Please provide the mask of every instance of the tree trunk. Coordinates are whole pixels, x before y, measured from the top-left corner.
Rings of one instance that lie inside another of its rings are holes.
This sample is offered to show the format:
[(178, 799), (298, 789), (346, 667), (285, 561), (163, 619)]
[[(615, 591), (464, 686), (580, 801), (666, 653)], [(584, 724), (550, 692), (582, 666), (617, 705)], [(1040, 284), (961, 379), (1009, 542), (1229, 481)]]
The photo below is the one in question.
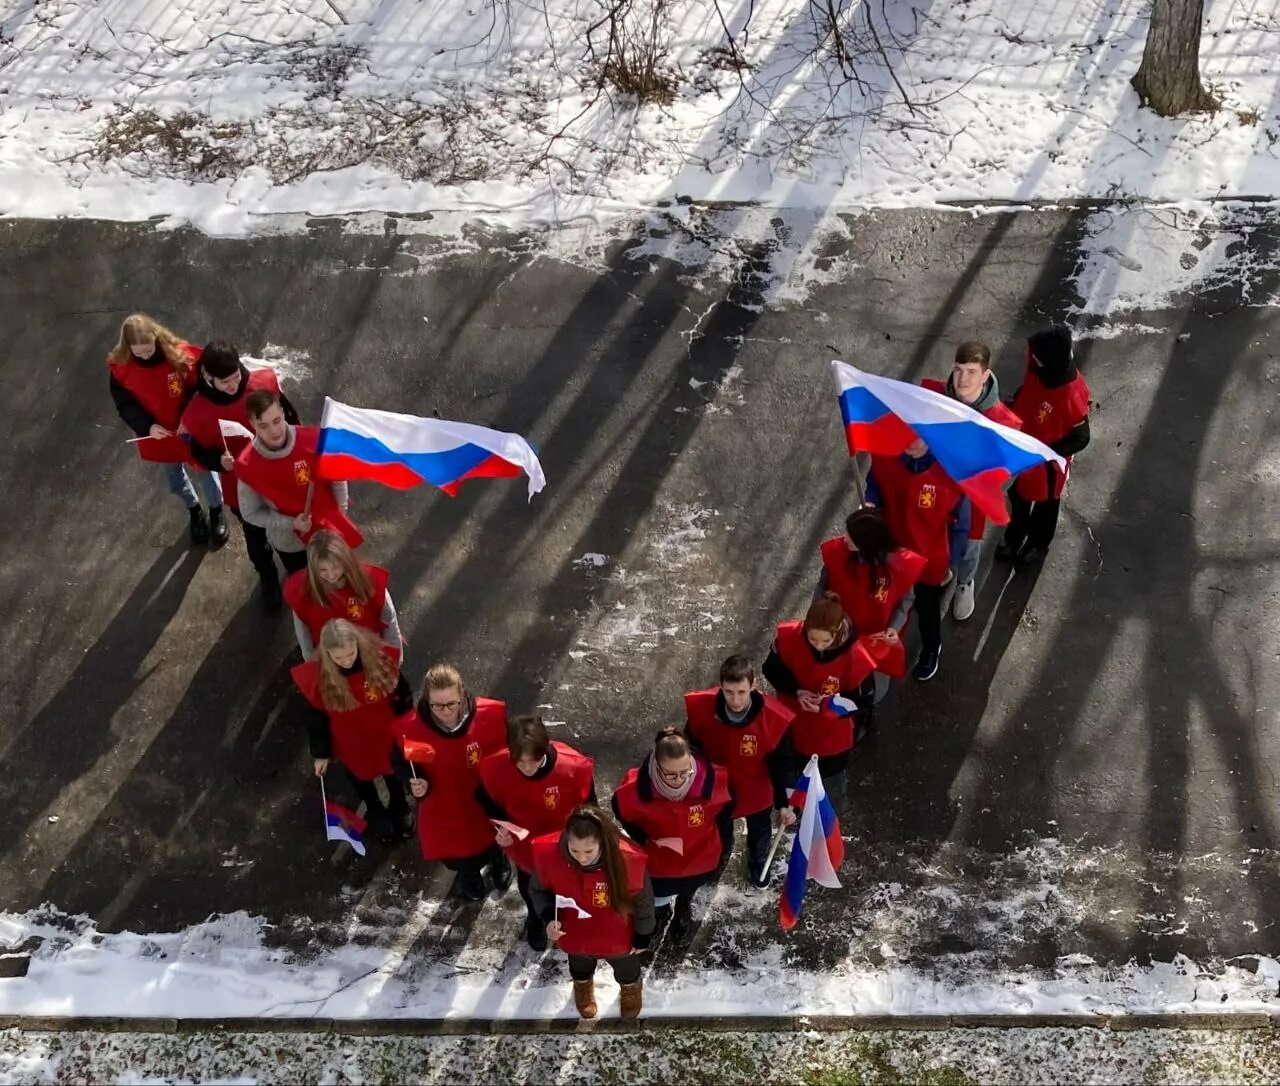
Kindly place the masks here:
[(1216, 110), (1218, 103), (1203, 86), (1199, 71), (1198, 56), (1200, 47), (1204, 0), (1153, 0), (1153, 8), (1141, 65), (1131, 81), (1142, 103), (1160, 115), (1169, 117), (1191, 112)]

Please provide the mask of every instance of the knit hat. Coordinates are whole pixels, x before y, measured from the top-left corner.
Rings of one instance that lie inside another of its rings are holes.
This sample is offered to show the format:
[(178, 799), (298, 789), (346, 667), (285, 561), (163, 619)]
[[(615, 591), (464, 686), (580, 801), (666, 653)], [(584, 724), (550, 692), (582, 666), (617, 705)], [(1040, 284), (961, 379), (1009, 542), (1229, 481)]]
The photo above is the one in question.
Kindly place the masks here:
[(1067, 376), (1073, 368), (1072, 333), (1068, 326), (1059, 324), (1036, 333), (1027, 339), (1029, 351), (1043, 377), (1050, 383), (1058, 382)]

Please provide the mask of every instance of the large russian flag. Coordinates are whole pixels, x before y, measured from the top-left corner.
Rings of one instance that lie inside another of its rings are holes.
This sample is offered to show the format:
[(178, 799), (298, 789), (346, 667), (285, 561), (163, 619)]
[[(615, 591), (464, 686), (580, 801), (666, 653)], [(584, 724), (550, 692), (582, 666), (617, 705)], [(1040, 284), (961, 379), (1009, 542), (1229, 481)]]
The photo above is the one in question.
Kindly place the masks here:
[(786, 877), (782, 890), (779, 908), (780, 923), (785, 931), (794, 927), (800, 915), (809, 879), (829, 888), (840, 888), (836, 873), (844, 859), (844, 846), (836, 814), (823, 785), (818, 765), (818, 757), (814, 754), (810, 759), (791, 797), (793, 805), (802, 807), (799, 826), (792, 844)]
[(326, 397), (318, 448), (318, 476), (332, 480), (368, 480), (404, 490), (427, 482), (454, 496), (462, 482), (477, 478), (514, 477), (527, 474), (529, 499), (546, 485), (539, 459), (524, 437), (470, 424), (353, 407)]
[(1066, 461), (1041, 441), (1024, 433), (992, 421), (970, 407), (951, 398), (916, 385), (868, 373), (840, 361), (831, 362), (850, 454), (899, 455), (917, 436), (926, 443), (945, 472), (956, 482), (993, 524), (1007, 524), (1009, 519), (1003, 491), (1004, 483), (1023, 471), (1052, 460), (1065, 472)]

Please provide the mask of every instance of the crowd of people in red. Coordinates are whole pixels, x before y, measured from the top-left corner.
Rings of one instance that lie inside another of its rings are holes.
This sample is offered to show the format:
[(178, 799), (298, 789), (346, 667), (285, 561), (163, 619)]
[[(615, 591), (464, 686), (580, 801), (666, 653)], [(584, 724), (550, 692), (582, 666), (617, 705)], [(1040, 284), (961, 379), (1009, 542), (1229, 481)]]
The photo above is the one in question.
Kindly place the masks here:
[[(189, 508), (192, 543), (226, 542), (228, 506), (240, 522), (266, 610), (289, 606), (303, 661), (292, 669), (316, 776), (340, 763), (366, 810), (370, 829), (386, 843), (417, 837), (422, 855), (455, 871), (455, 891), (470, 901), (506, 891), (513, 877), (527, 910), (524, 938), (535, 951), (554, 943), (568, 955), (576, 1008), (586, 1018), (597, 1014), (593, 978), (600, 958), (608, 961), (620, 986), (623, 1017), (639, 1015), (642, 1001), (640, 953), (661, 930), (676, 945), (691, 938), (693, 895), (720, 875), (733, 849), (735, 819), (745, 822), (748, 881), (764, 887), (771, 838), (797, 819), (788, 797), (799, 771), (816, 754), (828, 793), (841, 795), (850, 758), (893, 679), (906, 678), (906, 625), (915, 613), (922, 642), (913, 675), (925, 682), (939, 670), (944, 588), (954, 580), (953, 614), (961, 621), (970, 617), (985, 525), (919, 440), (898, 457), (873, 457), (863, 504), (846, 518), (844, 533), (823, 543), (817, 591), (803, 619), (781, 622), (761, 671), (776, 693), (763, 693), (750, 658), (738, 653), (725, 658), (714, 686), (686, 694), (683, 726), (664, 728), (612, 792), (609, 814), (599, 806), (592, 758), (550, 737), (541, 717), (508, 714), (504, 702), (474, 694), (448, 662), (429, 666), (417, 696), (403, 669), (404, 644), (386, 570), (357, 555), (363, 537), (347, 515), (347, 487), (315, 478), (318, 429), (303, 425), (269, 367), (247, 368), (232, 344), (215, 340), (200, 350), (140, 313), (128, 318), (108, 359), (112, 397), (143, 459), (162, 464), (171, 491)], [(1088, 442), (1088, 391), (1072, 360), (1070, 332), (1057, 326), (1029, 339), (1025, 380), (1008, 406), (1001, 402), (985, 345), (961, 343), (949, 380), (925, 383), (1007, 425), (1020, 426), (1068, 459)], [(1024, 564), (1040, 561), (1053, 538), (1066, 473), (1049, 464), (1014, 481), (1011, 518), (996, 557)]]

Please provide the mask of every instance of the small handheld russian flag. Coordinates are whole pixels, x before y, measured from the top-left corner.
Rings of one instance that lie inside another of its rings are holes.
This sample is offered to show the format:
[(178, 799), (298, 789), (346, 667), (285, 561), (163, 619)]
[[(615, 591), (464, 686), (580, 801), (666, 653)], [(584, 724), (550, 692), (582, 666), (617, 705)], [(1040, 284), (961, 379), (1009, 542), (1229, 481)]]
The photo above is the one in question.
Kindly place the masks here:
[(329, 841), (346, 842), (359, 856), (364, 856), (367, 852), (361, 836), (367, 825), (365, 820), (348, 808), (337, 803), (326, 800), (324, 804), (326, 819), (326, 836)]
[(834, 808), (825, 791), (818, 765), (818, 755), (813, 755), (809, 761), (792, 794), (793, 806), (803, 806), (799, 825), (793, 842), (779, 906), (779, 918), (783, 930), (789, 930), (797, 924), (810, 878), (827, 888), (840, 888), (836, 873), (844, 859), (844, 845)]

